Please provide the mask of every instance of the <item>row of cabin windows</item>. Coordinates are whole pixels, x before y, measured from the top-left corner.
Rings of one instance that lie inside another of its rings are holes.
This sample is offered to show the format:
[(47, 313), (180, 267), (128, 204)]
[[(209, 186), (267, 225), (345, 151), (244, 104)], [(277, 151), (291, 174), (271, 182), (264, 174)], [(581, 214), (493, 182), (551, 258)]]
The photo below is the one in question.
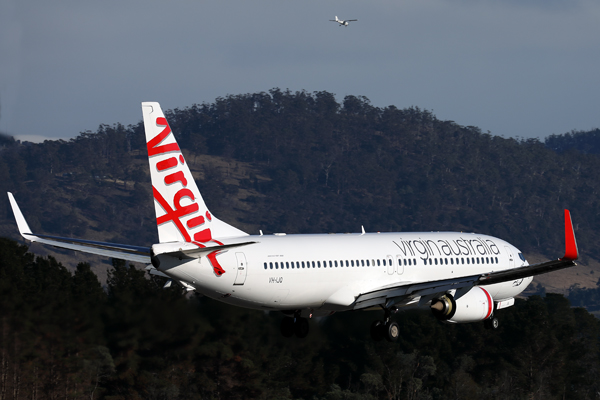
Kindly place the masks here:
[[(324, 267), (322, 268), (346, 267), (357, 267), (361, 266), (363, 267), (392, 265), (392, 258), (387, 259), (367, 260), (339, 260), (327, 261), (320, 262), (322, 261), (298, 262), (264, 262), (264, 269), (281, 269), (319, 268)], [(398, 265), (416, 265), (416, 259), (403, 259), (405, 260), (398, 259)]]
[[(287, 269), (314, 268), (348, 267), (362, 266), (363, 267), (392, 265), (392, 258), (387, 259), (367, 260), (340, 260), (338, 265), (338, 260), (330, 261), (323, 261), (297, 262), (264, 262), (264, 269)], [(498, 257), (465, 257), (459, 258), (437, 258), (424, 260), (424, 265), (443, 265), (476, 264), (498, 264)], [(416, 259), (398, 259), (398, 265), (402, 265), (406, 266), (417, 265)]]
[(498, 257), (463, 257), (459, 258), (457, 257), (455, 258), (436, 258), (432, 259), (424, 260), (424, 265), (443, 265), (476, 264), (498, 264)]

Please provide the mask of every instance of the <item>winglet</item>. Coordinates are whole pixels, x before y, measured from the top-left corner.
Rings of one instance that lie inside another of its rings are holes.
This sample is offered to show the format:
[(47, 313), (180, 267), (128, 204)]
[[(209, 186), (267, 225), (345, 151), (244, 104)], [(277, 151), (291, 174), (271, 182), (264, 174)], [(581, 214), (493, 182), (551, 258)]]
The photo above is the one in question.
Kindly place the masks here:
[(574, 233), (574, 230), (569, 210), (565, 209), (565, 243), (566, 249), (564, 257), (560, 260), (576, 260), (578, 257), (578, 249)]
[(9, 199), (17, 224), (20, 234), (26, 239), (34, 241), (38, 238), (31, 234), (31, 230), (28, 225), (12, 193), (11, 192), (7, 192)]

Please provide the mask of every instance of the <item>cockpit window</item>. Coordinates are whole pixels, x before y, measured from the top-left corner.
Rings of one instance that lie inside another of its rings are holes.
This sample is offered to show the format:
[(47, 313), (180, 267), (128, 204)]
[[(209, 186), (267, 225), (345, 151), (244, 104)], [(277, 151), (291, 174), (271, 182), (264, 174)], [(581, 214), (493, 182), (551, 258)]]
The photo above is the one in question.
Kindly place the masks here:
[(525, 262), (526, 260), (523, 254), (521, 253), (518, 254), (518, 255), (521, 260)]

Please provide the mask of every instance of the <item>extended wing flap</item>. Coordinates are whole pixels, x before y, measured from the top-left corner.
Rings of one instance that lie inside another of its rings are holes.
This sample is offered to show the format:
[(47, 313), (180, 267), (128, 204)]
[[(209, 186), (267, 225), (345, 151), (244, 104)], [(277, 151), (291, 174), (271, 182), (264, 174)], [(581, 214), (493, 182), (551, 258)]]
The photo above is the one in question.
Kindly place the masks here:
[(354, 305), (354, 310), (369, 308), (377, 305), (381, 305), (387, 308), (408, 299), (413, 299), (418, 297), (435, 295), (436, 294), (442, 294), (450, 290), (457, 290), (468, 287), (472, 287), (480, 277), (477, 276), (462, 277), (414, 284), (405, 282), (391, 287), (385, 287), (369, 291), (358, 296)]

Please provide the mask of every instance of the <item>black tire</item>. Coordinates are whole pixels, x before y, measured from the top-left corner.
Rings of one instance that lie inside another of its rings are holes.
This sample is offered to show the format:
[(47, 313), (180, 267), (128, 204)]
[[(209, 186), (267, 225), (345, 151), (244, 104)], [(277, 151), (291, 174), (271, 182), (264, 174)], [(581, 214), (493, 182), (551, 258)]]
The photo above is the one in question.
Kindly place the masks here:
[(484, 321), (484, 327), (487, 329), (495, 330), (498, 329), (499, 325), (499, 321), (497, 318), (493, 317)]
[(395, 342), (398, 340), (399, 336), (399, 325), (395, 322), (388, 322), (385, 326), (385, 337), (388, 342)]
[(294, 319), (290, 317), (284, 317), (281, 322), (280, 327), (280, 329), (282, 336), (286, 337), (290, 337), (294, 335)]
[(297, 337), (301, 338), (305, 338), (308, 334), (309, 330), (309, 326), (308, 321), (306, 318), (297, 318), (295, 323), (294, 326), (294, 332)]
[(384, 336), (384, 332), (383, 331), (384, 325), (383, 321), (377, 320), (371, 324), (370, 331), (370, 333), (372, 340), (376, 341), (380, 341), (382, 340)]

